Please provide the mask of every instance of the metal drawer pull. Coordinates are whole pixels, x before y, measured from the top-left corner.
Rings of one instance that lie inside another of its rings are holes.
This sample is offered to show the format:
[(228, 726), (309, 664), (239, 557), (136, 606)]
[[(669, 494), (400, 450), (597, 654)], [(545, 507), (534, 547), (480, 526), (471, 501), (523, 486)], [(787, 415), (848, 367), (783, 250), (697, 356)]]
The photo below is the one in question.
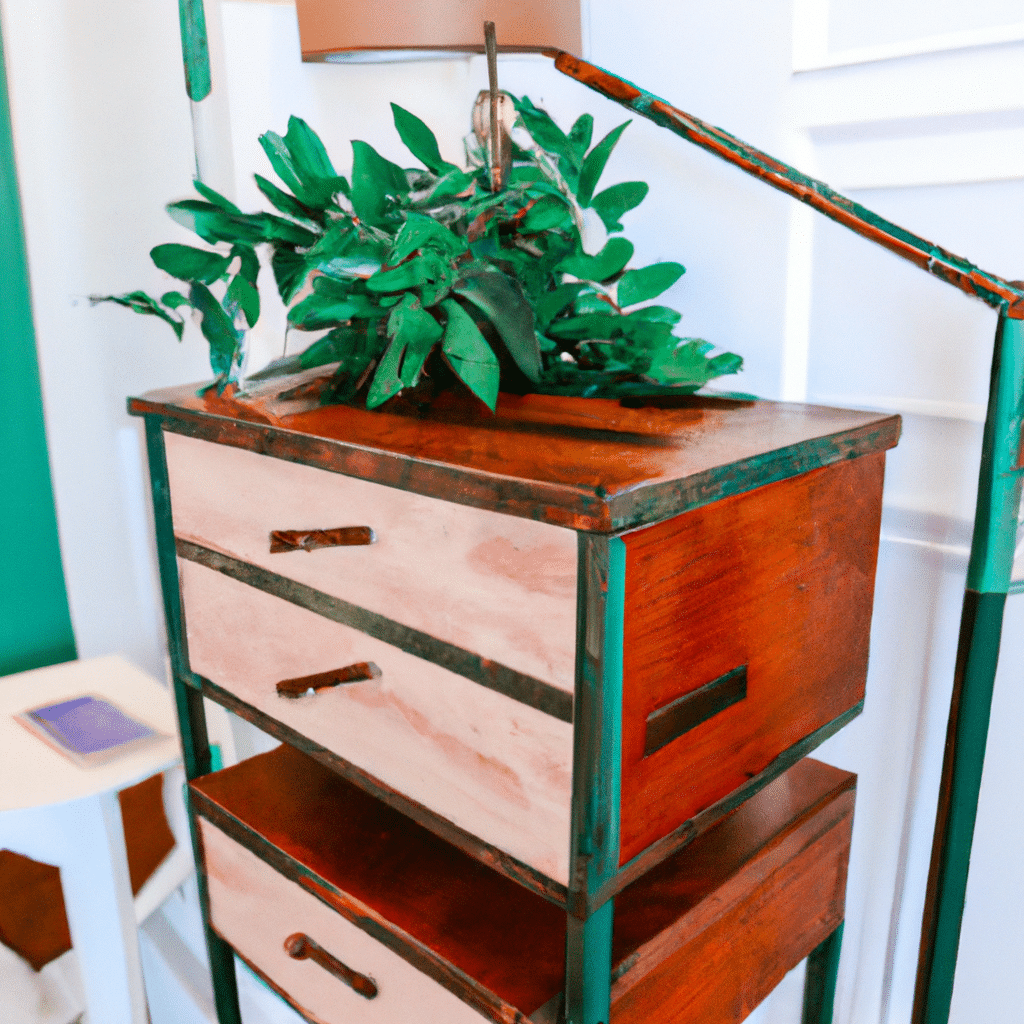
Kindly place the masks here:
[(322, 530), (275, 530), (270, 533), (270, 553), (276, 553), (299, 550), (310, 552), (317, 549), (329, 547), (369, 545), (376, 541), (374, 530), (368, 526), (351, 526)]
[(356, 992), (367, 999), (374, 999), (378, 993), (377, 984), (369, 977), (354, 971), (332, 955), (303, 933), (296, 933), (289, 936), (284, 942), (284, 949), (291, 958), (298, 960), (309, 959), (350, 987)]
[(307, 676), (283, 680), (275, 684), (279, 695), (290, 698), (300, 698), (311, 691), (315, 692), (348, 683), (358, 682), (381, 678), (383, 671), (373, 662), (362, 662), (352, 664), (341, 668)]

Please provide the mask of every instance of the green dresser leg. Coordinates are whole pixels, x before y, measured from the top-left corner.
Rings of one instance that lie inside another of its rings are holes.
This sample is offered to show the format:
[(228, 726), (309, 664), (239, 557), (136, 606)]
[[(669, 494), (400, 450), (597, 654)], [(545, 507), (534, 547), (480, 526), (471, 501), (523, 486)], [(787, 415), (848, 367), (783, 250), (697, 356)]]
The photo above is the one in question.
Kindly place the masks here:
[(804, 993), (804, 1002), (802, 1024), (832, 1024), (834, 1011), (834, 1002), (844, 923), (841, 922), (832, 934), (816, 947), (807, 959), (807, 970)]
[(567, 942), (566, 1024), (608, 1024), (610, 1013), (611, 952), (613, 917), (613, 900), (609, 900), (584, 922), (572, 916), (568, 916)]

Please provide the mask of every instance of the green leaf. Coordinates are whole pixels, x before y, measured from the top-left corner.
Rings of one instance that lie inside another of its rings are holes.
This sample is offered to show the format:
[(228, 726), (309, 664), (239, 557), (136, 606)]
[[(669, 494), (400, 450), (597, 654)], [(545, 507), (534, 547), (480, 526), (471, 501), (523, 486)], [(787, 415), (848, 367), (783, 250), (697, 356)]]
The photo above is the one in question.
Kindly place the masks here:
[(189, 301), (186, 297), (179, 292), (175, 291), (170, 291), (163, 294), (160, 299), (160, 303), (170, 309), (176, 309), (184, 305), (191, 308)]
[(495, 354), (486, 341), (472, 318), (454, 299), (445, 299), (440, 305), (448, 317), (441, 350), (454, 371), (473, 393), (493, 412), (496, 408), (500, 375), (500, 364)]
[(307, 247), (315, 243), (317, 236), (312, 232), (291, 221), (266, 213), (248, 215), (231, 213), (213, 204), (195, 200), (185, 200), (167, 205), (167, 211), (173, 220), (196, 233), (205, 241), (212, 244), (222, 240), (231, 243), (244, 242), (253, 244), (265, 241), (297, 245)]
[(574, 340), (610, 340), (620, 335), (622, 316), (610, 313), (589, 313), (582, 315), (561, 319), (549, 325), (547, 333), (555, 337)]
[(558, 270), (569, 273), (582, 280), (602, 282), (612, 278), (623, 270), (633, 255), (635, 247), (625, 238), (611, 238), (597, 255), (578, 253), (561, 260), (557, 266)]
[(586, 157), (582, 165), (577, 192), (577, 199), (581, 206), (585, 207), (589, 206), (596, 186), (603, 172), (609, 157), (623, 131), (632, 122), (628, 121), (613, 130), (599, 143), (594, 147)]
[(591, 143), (593, 130), (593, 117), (588, 113), (583, 113), (574, 123), (568, 135), (568, 141), (574, 152), (577, 162), (580, 166)]
[(267, 179), (258, 174), (254, 175), (258, 187), (265, 197), (281, 212), (310, 226), (316, 224), (317, 212), (307, 207), (292, 196), (280, 189)]
[(184, 281), (200, 281), (207, 284), (217, 280), (227, 272), (232, 257), (185, 245), (171, 243), (155, 246), (149, 253), (154, 264), (160, 269), (174, 277)]
[(237, 256), (240, 260), (240, 272), (251, 286), (256, 287), (260, 268), (259, 259), (254, 248), (245, 244), (237, 244), (232, 247), (230, 255), (232, 259)]
[(259, 141), (275, 172), (282, 181), (296, 196), (304, 190), (291, 154), (283, 138), (275, 132), (268, 131), (259, 137)]
[(543, 331), (551, 321), (564, 309), (575, 300), (577, 296), (586, 285), (581, 282), (564, 284), (545, 294), (533, 305), (538, 329)]
[(403, 344), (406, 350), (402, 360), (400, 375), (404, 386), (414, 386), (419, 380), (422, 367), (431, 348), (442, 336), (442, 328), (434, 318), (422, 308), (413, 296), (407, 295), (391, 313), (388, 323), (388, 334)]
[(201, 316), (201, 330), (209, 344), (211, 368), (219, 378), (229, 378), (240, 351), (245, 332), (234, 326), (232, 319), (206, 286), (200, 283), (196, 283), (191, 286), (189, 296), (193, 306)]
[(383, 270), (372, 276), (366, 283), (366, 287), (373, 292), (392, 292), (403, 291), (418, 287), (430, 280), (431, 267), (429, 261), (423, 256), (419, 256), (388, 270)]
[(685, 268), (680, 264), (675, 262), (661, 262), (643, 268), (627, 271), (619, 281), (617, 294), (619, 305), (625, 307), (654, 298), (675, 284), (685, 272)]
[(415, 251), (429, 246), (448, 256), (459, 256), (467, 250), (467, 244), (465, 239), (454, 234), (449, 228), (430, 217), (417, 213), (410, 213), (398, 234), (388, 258), (389, 263), (396, 264), (404, 260)]
[(527, 132), (541, 148), (575, 163), (575, 154), (568, 138), (545, 110), (535, 107), (529, 98), (524, 96), (521, 100), (512, 99)]
[(399, 393), (404, 386), (399, 373), (400, 366), (405, 346), (393, 337), (376, 369), (367, 397), (367, 408), (374, 409)]
[(512, 358), (523, 373), (532, 381), (538, 380), (541, 372), (540, 352), (535, 330), (533, 310), (519, 286), (500, 272), (486, 271), (466, 274), (452, 289), (478, 307), (494, 325)]
[(225, 294), (224, 303), (229, 312), (233, 308), (241, 310), (249, 327), (255, 326), (260, 314), (260, 299), (259, 292), (241, 271), (232, 280)]
[(562, 198), (551, 195), (544, 195), (535, 201), (529, 209), (520, 224), (519, 228), (521, 232), (527, 234), (551, 230), (558, 227), (571, 218), (571, 212), (567, 204)]
[(307, 269), (305, 258), (291, 249), (280, 247), (276, 247), (271, 260), (271, 264), (281, 299), (286, 305), (291, 302), (295, 295), (301, 288), (305, 280)]
[(352, 142), (354, 157), (350, 198), (357, 216), (368, 224), (382, 227), (386, 222), (385, 216), (390, 198), (406, 195), (409, 190), (408, 182), (402, 169), (376, 152), (369, 144), (356, 140)]
[(649, 187), (645, 181), (621, 182), (603, 191), (593, 198), (590, 205), (598, 214), (609, 232), (619, 231), (623, 229), (619, 219), (625, 213), (639, 205), (648, 194)]
[(193, 183), (197, 192), (210, 202), (229, 212), (237, 214), (243, 213), (238, 207), (225, 197), (198, 179), (194, 179)]
[(330, 181), (337, 178), (337, 174), (319, 137), (304, 120), (293, 115), (289, 118), (288, 127), (284, 140), (300, 178), (307, 185), (320, 181)]
[(643, 307), (628, 314), (628, 319), (632, 321), (642, 320), (654, 323), (665, 323), (673, 326), (681, 320), (682, 314), (672, 308), (663, 306), (650, 306)]
[(304, 121), (294, 116), (289, 119), (288, 130), (284, 138), (271, 131), (264, 133), (259, 140), (276, 173), (299, 201), (312, 209), (321, 211), (330, 204), (335, 193), (348, 191), (348, 183), (343, 177), (337, 176), (320, 139)]
[(391, 104), (395, 126), (402, 141), (412, 154), (426, 167), (440, 176), (451, 170), (458, 170), (455, 166), (443, 160), (440, 154), (436, 138), (431, 130), (420, 118), (394, 103)]
[(705, 354), (711, 346), (701, 339), (673, 339), (674, 344), (659, 354), (651, 364), (645, 375), (665, 384), (678, 385), (702, 386), (715, 377), (739, 371), (743, 359), (731, 353), (723, 353), (709, 360)]
[(327, 293), (318, 290), (309, 295), (289, 311), (289, 322), (296, 328), (302, 330), (317, 330), (338, 325), (354, 318), (366, 319), (380, 314), (377, 308), (366, 294), (354, 293), (340, 295)]
[(156, 316), (172, 327), (179, 341), (183, 338), (184, 321), (177, 317), (173, 316), (156, 301), (143, 291), (134, 291), (123, 295), (95, 296), (90, 296), (90, 303), (94, 305), (104, 302), (111, 302), (130, 309), (139, 314)]

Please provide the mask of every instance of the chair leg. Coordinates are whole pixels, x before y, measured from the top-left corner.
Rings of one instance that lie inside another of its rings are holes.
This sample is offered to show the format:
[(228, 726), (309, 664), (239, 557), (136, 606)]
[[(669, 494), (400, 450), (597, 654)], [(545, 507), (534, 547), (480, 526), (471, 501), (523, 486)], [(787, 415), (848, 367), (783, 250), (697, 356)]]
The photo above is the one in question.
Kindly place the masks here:
[(812, 951), (807, 960), (807, 971), (805, 985), (802, 1024), (833, 1024), (834, 1002), (844, 923), (840, 922), (836, 929)]

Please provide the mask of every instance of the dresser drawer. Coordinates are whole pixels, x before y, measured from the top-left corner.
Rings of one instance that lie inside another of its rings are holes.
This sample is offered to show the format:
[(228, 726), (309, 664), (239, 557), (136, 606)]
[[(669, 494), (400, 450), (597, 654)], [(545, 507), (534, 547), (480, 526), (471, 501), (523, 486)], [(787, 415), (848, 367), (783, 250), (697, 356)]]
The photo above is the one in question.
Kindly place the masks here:
[[(179, 561), (190, 668), (235, 697), (458, 826), (564, 886), (568, 880), (572, 758), (572, 725), (357, 631), (190, 561)], [(278, 694), (277, 683), (368, 662), (380, 670), (380, 677), (346, 683), (293, 699)]]
[[(577, 539), (573, 530), (456, 504), (228, 446), (168, 432), (165, 436), (174, 530), (179, 540), (227, 555), (412, 628), (571, 694), (574, 688), (577, 572)], [(372, 544), (270, 552), (270, 532), (328, 530), (353, 526), (371, 527), (375, 538)]]
[[(273, 868), (203, 819), (199, 819), (209, 896), (209, 914), (212, 927), (250, 964), (308, 1019), (329, 1024), (408, 1024), (412, 1021), (443, 1021), (455, 1024), (480, 1024), (485, 1019), (465, 1002)], [(307, 955), (297, 960), (289, 951)]]

